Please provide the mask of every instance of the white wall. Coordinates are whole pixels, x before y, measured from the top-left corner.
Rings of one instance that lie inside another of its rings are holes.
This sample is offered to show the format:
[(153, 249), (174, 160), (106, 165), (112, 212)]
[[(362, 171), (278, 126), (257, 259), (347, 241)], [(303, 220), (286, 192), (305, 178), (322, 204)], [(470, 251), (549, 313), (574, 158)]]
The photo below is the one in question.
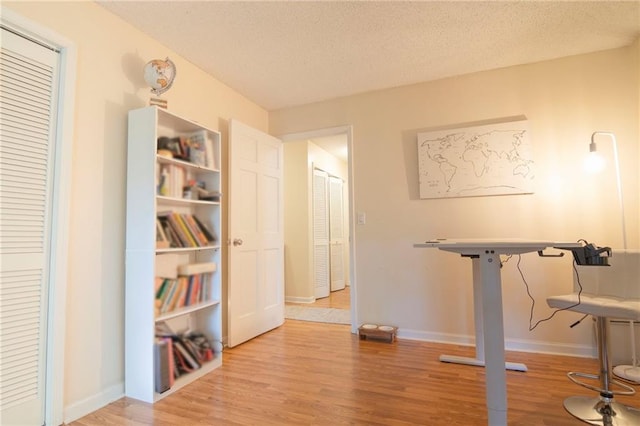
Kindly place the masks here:
[(124, 257), (127, 111), (147, 105), (150, 93), (143, 80), (143, 66), (149, 60), (169, 56), (176, 64), (178, 72), (174, 87), (163, 96), (169, 100), (169, 110), (223, 133), (223, 155), (226, 155), (228, 118), (233, 117), (263, 131), (267, 130), (268, 115), (266, 111), (219, 82), (178, 55), (92, 2), (3, 2), (3, 6), (58, 33), (76, 43), (78, 57), (73, 155), (70, 245), (69, 257), (64, 401), (66, 421), (72, 420), (123, 395), (124, 351)]
[[(639, 115), (639, 42), (630, 47), (473, 74), (327, 101), (269, 113), (269, 123), (271, 134), (287, 134), (348, 124), (353, 126), (353, 177), (355, 212), (366, 212), (367, 224), (355, 228), (355, 255), (357, 321), (398, 325), (400, 336), (448, 341), (470, 342), (473, 331), (470, 261), (449, 253), (411, 248), (414, 242), (435, 237), (479, 238), (504, 237), (576, 241), (581, 237), (600, 245), (622, 246), (613, 169), (598, 177), (584, 175), (581, 160), (587, 153), (591, 132), (598, 130), (614, 131), (618, 137), (626, 205), (629, 246), (638, 247), (640, 238), (638, 225)], [(529, 121), (536, 164), (536, 191), (531, 195), (419, 200), (416, 133), (445, 126), (455, 127), (484, 121), (524, 115)], [(503, 294), (507, 347), (581, 354), (592, 354), (590, 326), (587, 321), (572, 330), (568, 327), (579, 315), (563, 312), (529, 332), (529, 301), (514, 258), (503, 267)], [(538, 258), (535, 254), (523, 256), (521, 266), (537, 303), (533, 321), (549, 315), (544, 296), (571, 291), (571, 259)], [(602, 142), (603, 152), (610, 157), (611, 144)]]

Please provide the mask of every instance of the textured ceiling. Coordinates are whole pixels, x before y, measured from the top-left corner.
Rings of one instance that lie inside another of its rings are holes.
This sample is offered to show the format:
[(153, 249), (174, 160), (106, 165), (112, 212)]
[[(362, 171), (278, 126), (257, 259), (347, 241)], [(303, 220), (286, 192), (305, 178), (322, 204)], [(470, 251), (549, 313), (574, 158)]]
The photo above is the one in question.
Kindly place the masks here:
[(272, 110), (365, 92), (438, 79), (473, 72), (528, 63), (629, 45), (640, 33), (640, 1), (623, 2), (511, 1), (344, 2), (306, 1), (291, 2), (149, 1), (100, 1), (100, 5), (114, 13), (267, 110)]

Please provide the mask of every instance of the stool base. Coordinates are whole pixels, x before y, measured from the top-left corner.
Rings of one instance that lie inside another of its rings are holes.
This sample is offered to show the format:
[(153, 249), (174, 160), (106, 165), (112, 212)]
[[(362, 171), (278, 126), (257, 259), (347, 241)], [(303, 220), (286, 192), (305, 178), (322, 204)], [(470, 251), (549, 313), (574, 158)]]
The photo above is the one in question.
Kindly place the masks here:
[[(565, 409), (571, 414), (582, 421), (595, 425), (608, 426), (635, 426), (640, 425), (640, 410), (615, 402), (611, 402), (608, 410), (605, 404), (600, 398), (596, 398), (579, 396), (574, 396), (565, 399), (564, 404)], [(611, 412), (607, 415), (606, 410)]]

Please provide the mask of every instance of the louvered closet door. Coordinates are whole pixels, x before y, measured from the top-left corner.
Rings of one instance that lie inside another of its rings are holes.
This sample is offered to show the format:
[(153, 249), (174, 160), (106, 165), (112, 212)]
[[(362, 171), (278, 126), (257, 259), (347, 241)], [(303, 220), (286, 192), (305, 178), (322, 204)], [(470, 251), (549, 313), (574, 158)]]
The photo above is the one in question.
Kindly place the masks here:
[(329, 176), (329, 207), (330, 229), (330, 285), (331, 291), (341, 290), (345, 288), (345, 277), (344, 258), (345, 244), (344, 237), (343, 182), (341, 178), (333, 176)]
[(42, 425), (44, 421), (44, 396), (48, 267), (49, 263), (50, 194), (53, 123), (56, 94), (53, 89), (57, 84), (57, 53), (2, 29), (0, 68), (0, 381), (0, 423), (12, 425)]
[(328, 179), (328, 173), (314, 168), (313, 177), (313, 236), (314, 258), (314, 277), (315, 297), (320, 298), (327, 297), (330, 292), (330, 269), (329, 232), (328, 197), (327, 185)]

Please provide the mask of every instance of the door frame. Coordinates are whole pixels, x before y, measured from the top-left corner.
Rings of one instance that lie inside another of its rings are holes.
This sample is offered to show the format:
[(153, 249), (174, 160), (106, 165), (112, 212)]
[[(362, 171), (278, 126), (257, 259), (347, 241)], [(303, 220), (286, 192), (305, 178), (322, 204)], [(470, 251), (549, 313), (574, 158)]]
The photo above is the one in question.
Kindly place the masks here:
[(355, 214), (354, 193), (353, 164), (353, 125), (340, 126), (286, 134), (277, 136), (284, 143), (309, 139), (338, 135), (345, 135), (347, 139), (347, 144), (348, 158), (347, 162), (348, 174), (348, 192), (349, 248), (349, 276), (351, 299), (350, 305), (351, 327), (351, 332), (355, 334), (358, 328), (357, 294), (357, 281), (355, 263), (356, 250), (355, 231)]
[(59, 83), (56, 128), (53, 162), (51, 223), (48, 295), (47, 340), (46, 348), (45, 407), (44, 412), (45, 424), (57, 425), (64, 423), (64, 389), (65, 363), (64, 365), (66, 295), (68, 264), (68, 240), (70, 220), (70, 212), (74, 105), (76, 78), (77, 50), (74, 43), (57, 33), (12, 11), (4, 6), (0, 6), (0, 21), (5, 28), (58, 50), (60, 56)]

